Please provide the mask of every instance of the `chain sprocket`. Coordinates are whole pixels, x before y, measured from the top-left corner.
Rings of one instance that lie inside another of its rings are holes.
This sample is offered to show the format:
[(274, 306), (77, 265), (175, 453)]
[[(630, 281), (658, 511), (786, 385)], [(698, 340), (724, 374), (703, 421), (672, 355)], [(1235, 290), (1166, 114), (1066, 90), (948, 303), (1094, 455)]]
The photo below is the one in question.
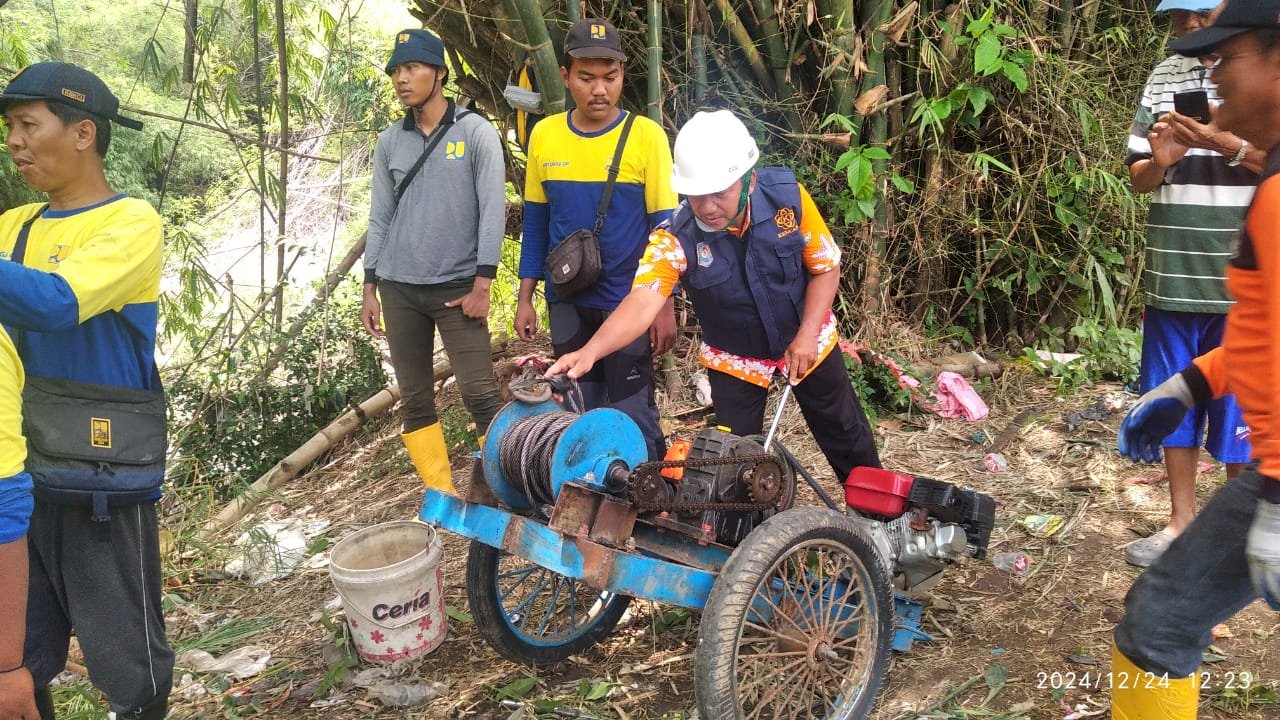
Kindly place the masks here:
[[(772, 509), (782, 499), (783, 471), (777, 457), (770, 453), (756, 453), (736, 456), (643, 462), (635, 468), (628, 484), (629, 495), (636, 509), (641, 512), (663, 511), (667, 512), (690, 513), (713, 511), (726, 512), (751, 512)], [(656, 483), (664, 482), (660, 474), (661, 470), (669, 468), (690, 468), (749, 464), (753, 466), (745, 472), (755, 477), (756, 481), (748, 481), (748, 489), (753, 502), (675, 501), (665, 501), (654, 499), (659, 493)], [(776, 482), (767, 481), (759, 488), (754, 487), (763, 476), (776, 478)], [(773, 469), (760, 473), (759, 468), (763, 465), (771, 465)], [(774, 485), (771, 498), (765, 486)]]

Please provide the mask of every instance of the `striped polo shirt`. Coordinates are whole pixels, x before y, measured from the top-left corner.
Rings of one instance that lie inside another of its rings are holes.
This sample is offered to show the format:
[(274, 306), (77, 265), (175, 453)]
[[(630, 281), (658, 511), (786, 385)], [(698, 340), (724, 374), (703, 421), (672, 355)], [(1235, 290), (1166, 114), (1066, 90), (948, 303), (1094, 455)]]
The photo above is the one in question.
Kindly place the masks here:
[[(1257, 182), (1257, 175), (1243, 166), (1228, 166), (1223, 155), (1204, 149), (1192, 149), (1166, 172), (1163, 184), (1154, 191), (1149, 210), (1144, 281), (1147, 304), (1162, 310), (1222, 314), (1232, 305), (1225, 288), (1225, 266)], [(1147, 136), (1157, 117), (1174, 110), (1174, 93), (1203, 88), (1212, 104), (1219, 101), (1216, 89), (1200, 60), (1175, 55), (1157, 64), (1146, 85), (1129, 136), (1126, 165), (1152, 157)]]

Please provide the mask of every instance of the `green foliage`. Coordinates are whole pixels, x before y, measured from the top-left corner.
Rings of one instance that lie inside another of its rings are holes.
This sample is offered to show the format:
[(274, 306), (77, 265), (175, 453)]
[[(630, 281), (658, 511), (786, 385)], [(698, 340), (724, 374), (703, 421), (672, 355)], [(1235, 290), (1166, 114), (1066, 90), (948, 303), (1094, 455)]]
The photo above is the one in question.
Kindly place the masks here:
[[(1069, 361), (1041, 357), (1031, 348), (1024, 348), (1023, 360), (1040, 373), (1057, 381), (1056, 391), (1060, 395), (1068, 395), (1099, 379), (1126, 380), (1136, 377), (1141, 356), (1141, 335), (1139, 331), (1122, 327), (1097, 319), (1083, 319), (1067, 332), (1079, 357)], [(1061, 352), (1066, 349), (1064, 345), (1050, 345), (1051, 352)]]
[(297, 337), (289, 339), (281, 365), (271, 377), (262, 377), (258, 370), (261, 361), (248, 344), (215, 353), (215, 362), (193, 369), (168, 386), (173, 412), (183, 422), (173, 435), (179, 459), (171, 468), (171, 479), (178, 484), (203, 482), (220, 488), (220, 494), (229, 494), (260, 475), (352, 404), (359, 403), (386, 385), (379, 353), (359, 323), (359, 290), (354, 282), (341, 284), (324, 311), (312, 315)]
[(928, 396), (932, 389), (930, 384), (921, 382), (918, 388), (903, 387), (890, 362), (910, 372), (907, 365), (887, 355), (877, 355), (865, 349), (859, 349), (856, 358), (847, 353), (843, 355), (845, 366), (855, 391), (872, 421), (880, 415), (912, 411), (916, 404), (916, 398)]

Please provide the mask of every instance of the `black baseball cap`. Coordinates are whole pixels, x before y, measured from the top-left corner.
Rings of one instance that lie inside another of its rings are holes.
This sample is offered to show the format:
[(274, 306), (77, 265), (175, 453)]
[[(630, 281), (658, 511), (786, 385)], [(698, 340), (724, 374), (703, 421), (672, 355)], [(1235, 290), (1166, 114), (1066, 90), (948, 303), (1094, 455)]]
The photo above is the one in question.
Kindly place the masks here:
[(1222, 11), (1212, 25), (1190, 33), (1170, 44), (1172, 50), (1185, 56), (1198, 57), (1212, 53), (1219, 45), (1236, 36), (1258, 29), (1280, 29), (1280, 0), (1229, 0)]
[(49, 102), (56, 102), (83, 110), (95, 116), (135, 130), (141, 130), (144, 125), (140, 121), (119, 115), (119, 100), (96, 74), (70, 63), (48, 61), (32, 64), (13, 77), (0, 95), (0, 113), (4, 112), (10, 103), (43, 100)]
[(444, 47), (442, 40), (432, 32), (422, 29), (406, 29), (397, 33), (394, 48), (384, 70), (387, 75), (391, 75), (396, 66), (408, 62), (419, 62), (445, 68)]
[(565, 38), (564, 45), (565, 52), (574, 58), (607, 58), (625, 62), (627, 58), (622, 49), (620, 37), (615, 27), (606, 20), (594, 18), (585, 18), (573, 23)]

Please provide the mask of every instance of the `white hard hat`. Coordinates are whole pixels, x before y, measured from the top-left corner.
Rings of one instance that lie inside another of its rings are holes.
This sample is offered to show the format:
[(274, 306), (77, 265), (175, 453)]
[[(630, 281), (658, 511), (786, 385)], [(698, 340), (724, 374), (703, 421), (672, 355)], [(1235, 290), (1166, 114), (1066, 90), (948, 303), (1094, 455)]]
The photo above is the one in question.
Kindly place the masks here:
[(756, 163), (759, 157), (759, 149), (754, 139), (740, 119), (727, 109), (711, 112), (698, 112), (683, 125), (675, 141), (673, 157), (672, 188), (678, 193), (689, 196), (703, 196), (723, 191), (748, 172)]

